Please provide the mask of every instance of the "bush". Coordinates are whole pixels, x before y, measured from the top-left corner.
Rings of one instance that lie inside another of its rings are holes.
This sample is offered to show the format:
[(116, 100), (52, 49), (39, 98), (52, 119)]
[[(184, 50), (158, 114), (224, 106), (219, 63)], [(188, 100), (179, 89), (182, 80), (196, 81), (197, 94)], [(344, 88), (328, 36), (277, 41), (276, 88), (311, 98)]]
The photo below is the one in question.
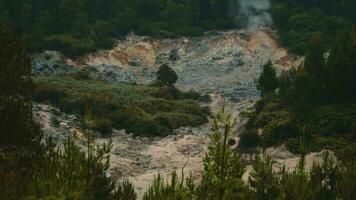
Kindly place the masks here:
[(183, 94), (186, 99), (190, 99), (202, 102), (206, 102), (207, 103), (211, 102), (211, 99), (209, 95), (203, 95), (200, 93), (193, 90), (190, 90), (190, 91), (183, 93)]
[(242, 149), (251, 149), (255, 148), (259, 145), (260, 141), (260, 139), (257, 130), (248, 130), (250, 131), (245, 131), (240, 134), (239, 137), (239, 148)]
[(84, 125), (88, 128), (102, 132), (105, 135), (111, 135), (111, 127), (118, 129), (124, 129), (137, 135), (166, 135), (172, 132), (172, 130), (182, 126), (198, 126), (206, 122), (210, 112), (209, 107), (202, 107), (194, 101), (185, 99), (181, 92), (172, 86), (152, 86), (117, 84), (110, 84), (100, 81), (77, 79), (66, 76), (58, 77), (51, 76), (47, 77), (36, 77), (35, 82), (37, 86), (34, 99), (39, 102), (52, 104), (59, 107), (64, 112), (76, 114), (83, 116)]
[(157, 72), (157, 79), (158, 83), (160, 83), (164, 85), (171, 86), (176, 83), (176, 82), (178, 79), (178, 77), (175, 71), (166, 64), (162, 64)]

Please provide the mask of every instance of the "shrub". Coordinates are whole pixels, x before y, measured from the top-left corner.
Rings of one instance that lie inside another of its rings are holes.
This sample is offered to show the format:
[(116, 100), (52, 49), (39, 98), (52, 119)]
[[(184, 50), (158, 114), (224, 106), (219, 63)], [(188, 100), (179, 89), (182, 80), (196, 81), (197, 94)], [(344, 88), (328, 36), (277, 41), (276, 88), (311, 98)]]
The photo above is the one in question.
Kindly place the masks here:
[(165, 85), (171, 86), (171, 85), (175, 84), (175, 83), (178, 79), (178, 77), (175, 71), (168, 66), (167, 64), (162, 64), (157, 72), (157, 81), (162, 84)]
[(110, 126), (119, 129), (124, 129), (137, 135), (164, 135), (169, 134), (172, 130), (181, 126), (197, 126), (207, 122), (207, 118), (210, 113), (208, 107), (202, 107), (194, 101), (185, 99), (181, 94), (181, 92), (172, 86), (150, 86), (138, 85), (116, 84), (110, 84), (100, 81), (76, 79), (66, 76), (58, 77), (51, 76), (47, 77), (36, 77), (35, 82), (37, 86), (35, 94), (35, 100), (44, 103), (51, 103), (59, 107), (64, 112), (78, 114), (83, 116), (84, 125), (88, 128), (102, 132), (106, 135), (111, 134)]
[(242, 132), (239, 136), (239, 148), (242, 149), (251, 149), (255, 148), (259, 145), (260, 139), (257, 130), (254, 129), (252, 130)]
[(202, 102), (206, 102), (207, 103), (211, 102), (211, 99), (209, 95), (203, 95), (200, 93), (193, 90), (190, 90), (190, 91), (183, 93), (183, 94), (186, 99), (190, 99)]

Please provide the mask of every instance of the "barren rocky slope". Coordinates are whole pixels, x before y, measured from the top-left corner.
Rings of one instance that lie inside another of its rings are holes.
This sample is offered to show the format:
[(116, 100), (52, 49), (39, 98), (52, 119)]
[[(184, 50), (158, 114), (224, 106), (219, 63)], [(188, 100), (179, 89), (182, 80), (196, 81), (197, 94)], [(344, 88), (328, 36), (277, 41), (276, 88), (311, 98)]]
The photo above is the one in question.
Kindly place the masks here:
[[(68, 60), (56, 52), (47, 51), (34, 57), (33, 63), (35, 75), (42, 74), (62, 74), (81, 71), (87, 73), (90, 77), (111, 82), (127, 82), (148, 83), (154, 80), (156, 71), (161, 63), (167, 62), (178, 74), (179, 78), (177, 86), (184, 90), (194, 89), (211, 95), (213, 101), (208, 105), (215, 111), (225, 104), (238, 119), (240, 112), (252, 108), (254, 101), (260, 98), (255, 86), (255, 82), (261, 71), (261, 66), (269, 60), (276, 64), (279, 71), (289, 68), (294, 65), (299, 65), (302, 59), (288, 55), (286, 50), (278, 46), (270, 30), (260, 30), (251, 34), (240, 30), (226, 32), (211, 32), (202, 37), (155, 40), (150, 38), (131, 35), (124, 40), (118, 41), (116, 48), (87, 55), (75, 60)], [(167, 177), (172, 170), (180, 170), (188, 162), (184, 172), (199, 178), (202, 165), (202, 158), (205, 154), (208, 143), (209, 123), (197, 128), (186, 127), (176, 130), (176, 135), (160, 138), (153, 138), (133, 137), (123, 131), (115, 130), (112, 139), (114, 146), (112, 150), (110, 174), (118, 179), (118, 181), (128, 178), (135, 184), (140, 197), (158, 172)], [(59, 112), (56, 108), (44, 105), (37, 104), (34, 109), (35, 116), (44, 128), (45, 132), (55, 136), (58, 140), (62, 140), (65, 134), (74, 134), (81, 135), (76, 117)], [(280, 166), (284, 163), (289, 167), (294, 167), (296, 156), (289, 153), (284, 149), (270, 149)], [(104, 142), (109, 139), (97, 138), (98, 143)], [(239, 120), (241, 125), (244, 120)], [(314, 156), (309, 162), (313, 161)]]

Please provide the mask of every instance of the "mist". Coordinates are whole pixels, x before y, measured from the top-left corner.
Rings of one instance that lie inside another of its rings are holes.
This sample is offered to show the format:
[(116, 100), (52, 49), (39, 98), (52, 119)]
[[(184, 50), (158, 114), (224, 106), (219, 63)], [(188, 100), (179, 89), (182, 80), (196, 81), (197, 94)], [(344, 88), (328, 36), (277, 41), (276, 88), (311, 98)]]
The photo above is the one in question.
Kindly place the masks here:
[(261, 27), (268, 26), (272, 24), (272, 18), (269, 12), (270, 7), (270, 3), (269, 0), (233, 0), (235, 5), (236, 18), (240, 26), (244, 27), (245, 28), (249, 31), (253, 31)]

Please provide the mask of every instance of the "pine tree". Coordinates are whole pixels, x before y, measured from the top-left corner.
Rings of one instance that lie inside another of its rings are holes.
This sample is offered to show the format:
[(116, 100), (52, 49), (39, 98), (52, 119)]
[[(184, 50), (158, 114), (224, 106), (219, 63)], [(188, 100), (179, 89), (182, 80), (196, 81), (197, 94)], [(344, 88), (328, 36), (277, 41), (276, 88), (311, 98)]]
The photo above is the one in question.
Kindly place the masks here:
[(326, 85), (325, 77), (326, 75), (324, 66), (325, 64), (324, 56), (324, 52), (321, 43), (321, 39), (319, 35), (315, 35), (311, 40), (307, 52), (305, 59), (304, 66), (303, 65), (305, 73), (307, 73), (309, 78), (308, 83), (310, 87), (311, 99), (309, 99), (315, 103), (323, 101), (325, 97), (323, 96), (325, 92), (325, 83)]
[(33, 121), (32, 116), (32, 95), (34, 87), (31, 77), (31, 65), (23, 43), (20, 39), (15, 39), (12, 31), (7, 26), (0, 22), (0, 113), (0, 199), (13, 199), (22, 193), (25, 185), (32, 173), (33, 165), (40, 154), (41, 148), (40, 142), (42, 135), (38, 124)]
[(340, 162), (337, 167), (338, 168), (337, 181), (337, 191), (338, 199), (348, 200), (352, 200), (355, 198), (356, 190), (356, 152), (355, 148), (350, 147), (352, 148), (346, 148), (343, 157), (344, 157), (343, 161)]
[(269, 157), (266, 153), (262, 153), (262, 155), (256, 157), (255, 161), (253, 163), (253, 170), (250, 174), (249, 180), (249, 184), (254, 192), (254, 199), (259, 200), (273, 200), (277, 199), (278, 196), (280, 191), (279, 192), (278, 178), (273, 170), (273, 166), (274, 162), (271, 157)]
[(68, 137), (64, 142), (62, 147), (57, 145), (50, 140), (46, 141), (46, 149), (45, 154), (39, 163), (38, 167), (34, 169), (34, 174), (30, 183), (27, 187), (27, 192), (24, 197), (26, 199), (47, 199), (51, 198), (64, 199), (91, 200), (136, 200), (136, 195), (131, 184), (125, 181), (116, 191), (114, 179), (108, 177), (106, 173), (110, 166), (110, 153), (112, 146), (111, 141), (100, 146), (95, 144), (92, 138), (88, 138), (86, 146), (79, 146), (74, 138)]
[(211, 144), (208, 149), (208, 152), (203, 160), (204, 164), (203, 181), (202, 186), (208, 190), (206, 191), (207, 199), (218, 200), (239, 199), (243, 198), (243, 194), (244, 186), (241, 178), (245, 170), (245, 165), (241, 161), (240, 156), (238, 155), (230, 148), (229, 143), (236, 122), (231, 115), (226, 112), (224, 107), (222, 110), (217, 113), (214, 119), (212, 127), (212, 132), (210, 136)]
[(271, 93), (275, 93), (274, 92), (278, 87), (278, 81), (276, 73), (276, 70), (275, 70), (271, 61), (270, 61), (263, 66), (263, 71), (260, 77), (259, 78), (257, 88), (261, 93), (262, 96), (264, 96)]
[(278, 199), (283, 200), (314, 200), (316, 195), (312, 188), (308, 173), (305, 169), (305, 134), (304, 132), (301, 138), (301, 147), (300, 149), (301, 153), (301, 157), (297, 166), (292, 172), (288, 172), (284, 167), (280, 173), (281, 178), (280, 182), (281, 192)]
[[(195, 192), (194, 187), (195, 187), (193, 182), (191, 178), (186, 179), (186, 184), (184, 184), (184, 181), (180, 181), (176, 172), (172, 172), (170, 182), (166, 183), (164, 179), (160, 174), (156, 177), (154, 179), (151, 185), (144, 195), (143, 200), (186, 200), (193, 199), (194, 194)], [(193, 186), (193, 190), (189, 190), (189, 188), (192, 188)], [(184, 177), (181, 178), (184, 179)]]
[(304, 66), (305, 71), (311, 75), (318, 79), (318, 81), (322, 81), (323, 78), (326, 78), (323, 75), (325, 61), (323, 55), (324, 57), (324, 52), (322, 47), (321, 44), (321, 38), (319, 35), (315, 35), (311, 40), (305, 57)]
[(310, 177), (311, 187), (312, 187), (317, 199), (328, 200), (335, 200), (337, 195), (336, 185), (338, 172), (337, 165), (335, 161), (335, 159), (329, 151), (325, 151), (322, 156), (323, 156), (323, 160), (321, 164), (317, 163), (314, 163), (310, 172)]
[(356, 81), (355, 77), (356, 71), (356, 31), (351, 32), (344, 32), (337, 38), (335, 43), (332, 48), (331, 52), (327, 60), (326, 66), (327, 78), (327, 89), (329, 94), (329, 98), (336, 100), (347, 100), (356, 98)]

